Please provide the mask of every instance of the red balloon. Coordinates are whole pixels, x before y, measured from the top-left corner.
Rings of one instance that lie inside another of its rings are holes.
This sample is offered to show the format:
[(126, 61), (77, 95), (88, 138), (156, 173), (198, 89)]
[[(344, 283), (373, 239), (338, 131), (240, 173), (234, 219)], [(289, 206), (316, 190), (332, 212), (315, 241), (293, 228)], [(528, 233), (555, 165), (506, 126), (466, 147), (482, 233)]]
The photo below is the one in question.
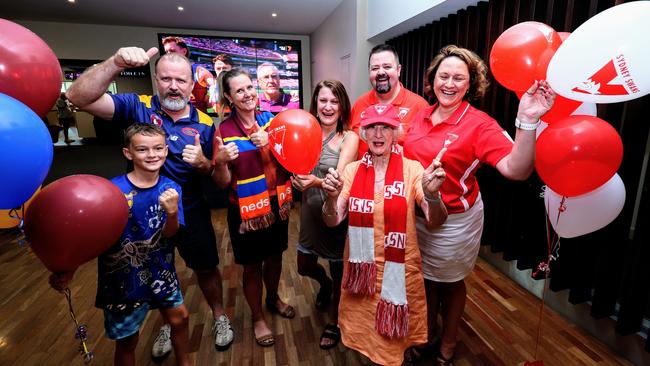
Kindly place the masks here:
[(490, 68), (496, 80), (507, 89), (515, 91), (525, 91), (537, 80), (546, 80), (546, 69), (553, 55), (562, 42), (559, 36), (550, 26), (538, 22), (528, 21), (513, 26), (502, 33), (495, 42), (490, 53)]
[(35, 34), (22, 26), (4, 19), (0, 19), (0, 63), (4, 67), (0, 67), (0, 92), (13, 97), (26, 105), (41, 117), (46, 115), (53, 106), (61, 92), (62, 74), (57, 57), (44, 41)]
[(616, 172), (621, 164), (623, 153), (623, 145), (620, 137), (615, 129), (609, 124), (598, 117), (574, 114), (548, 126), (539, 136), (536, 147), (536, 169), (541, 179), (554, 191), (561, 195), (569, 197), (581, 195), (592, 191), (607, 182)]
[(25, 232), (33, 251), (50, 271), (55, 272), (73, 271), (82, 264), (95, 258), (112, 246), (120, 237), (127, 223), (129, 210), (126, 198), (119, 188), (106, 179), (91, 175), (74, 175), (59, 179), (45, 187), (34, 199), (25, 215)]
[(268, 130), (269, 138), (273, 153), (280, 164), (289, 171), (296, 174), (309, 174), (319, 161), (322, 145), (322, 132), (319, 124), (315, 117), (306, 111), (298, 109), (289, 109), (281, 112), (273, 118)]
[[(548, 112), (541, 117), (541, 120), (547, 123), (547, 124), (551, 124), (561, 120), (566, 117), (569, 116), (578, 109), (583, 102), (572, 100), (564, 97), (560, 95), (556, 94), (553, 106)], [(524, 92), (525, 91), (516, 91), (516, 96), (520, 99)]]

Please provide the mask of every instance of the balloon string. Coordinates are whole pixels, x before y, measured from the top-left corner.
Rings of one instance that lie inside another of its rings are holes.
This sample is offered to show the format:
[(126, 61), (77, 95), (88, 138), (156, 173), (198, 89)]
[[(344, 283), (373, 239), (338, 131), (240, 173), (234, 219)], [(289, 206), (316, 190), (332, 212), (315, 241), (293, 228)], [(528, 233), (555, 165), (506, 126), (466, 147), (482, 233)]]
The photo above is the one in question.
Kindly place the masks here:
[[(535, 344), (534, 359), (538, 359), (537, 358), (543, 323), (543, 315), (545, 307), (545, 298), (548, 288), (548, 278), (550, 274), (550, 264), (559, 257), (560, 241), (560, 237), (550, 228), (552, 227), (549, 215), (549, 207), (547, 203), (545, 212), (546, 224), (547, 246), (548, 253), (547, 260), (538, 264), (536, 271), (532, 274), (535, 278), (540, 271), (544, 271), (544, 281), (538, 320), (537, 332)], [(556, 228), (559, 223), (561, 214), (566, 210), (566, 197), (563, 196), (558, 208), (556, 219)]]
[(543, 315), (545, 307), (545, 298), (548, 287), (548, 277), (550, 270), (549, 268), (545, 273), (544, 283), (543, 290), (541, 298), (541, 303), (539, 312), (537, 332), (535, 345), (534, 358), (535, 361), (537, 359), (538, 351), (542, 330), (543, 322)]
[(75, 325), (75, 337), (80, 340), (79, 350), (84, 360), (84, 364), (90, 364), (94, 356), (92, 352), (89, 351), (86, 344), (87, 336), (87, 329), (86, 325), (78, 323), (76, 316), (73, 309), (71, 293), (70, 289), (66, 287), (64, 291), (68, 303), (69, 311), (70, 315)]
[(9, 217), (15, 219), (19, 220), (18, 229), (19, 231), (16, 238), (17, 242), (21, 248), (28, 244), (24, 230), (24, 222), (25, 206), (21, 205), (20, 207), (9, 210)]

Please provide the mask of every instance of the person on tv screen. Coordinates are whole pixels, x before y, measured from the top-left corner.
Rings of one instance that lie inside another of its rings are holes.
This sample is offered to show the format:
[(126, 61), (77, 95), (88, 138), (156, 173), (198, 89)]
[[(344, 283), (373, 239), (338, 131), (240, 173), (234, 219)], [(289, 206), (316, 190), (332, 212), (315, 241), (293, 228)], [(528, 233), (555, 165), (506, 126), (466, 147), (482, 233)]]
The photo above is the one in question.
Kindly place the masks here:
[(214, 82), (208, 87), (208, 96), (209, 104), (208, 113), (217, 113), (219, 109), (219, 77), (223, 72), (231, 70), (233, 66), (232, 60), (230, 56), (226, 54), (217, 54), (212, 60), (214, 68), (215, 74)]
[(289, 109), (296, 109), (300, 108), (299, 98), (285, 92), (281, 87), (279, 70), (275, 65), (269, 62), (266, 62), (257, 67), (257, 78), (258, 84), (262, 92), (259, 96), (259, 104), (260, 110), (272, 112), (273, 114)]
[[(204, 67), (194, 63), (192, 63), (192, 68), (194, 83), (194, 87), (192, 91), (190, 102), (198, 109), (207, 114), (208, 102), (208, 86), (216, 84), (216, 83), (211, 72)], [(163, 38), (162, 42), (165, 53), (179, 53), (189, 59), (190, 55), (189, 47), (182, 37), (171, 36)]]

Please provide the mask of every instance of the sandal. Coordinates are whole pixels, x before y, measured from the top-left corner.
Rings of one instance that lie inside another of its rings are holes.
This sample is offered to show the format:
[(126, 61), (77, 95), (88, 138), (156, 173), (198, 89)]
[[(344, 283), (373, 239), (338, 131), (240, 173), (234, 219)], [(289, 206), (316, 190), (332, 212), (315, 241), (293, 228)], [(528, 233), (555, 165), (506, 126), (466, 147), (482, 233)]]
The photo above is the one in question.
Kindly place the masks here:
[(255, 340), (258, 345), (262, 347), (267, 347), (272, 346), (275, 344), (275, 340), (273, 334), (269, 334), (258, 337), (255, 337)]
[(453, 365), (454, 354), (447, 358), (445, 358), (442, 354), (440, 350), (442, 341), (439, 339), (437, 343), (435, 348), (436, 352), (436, 360), (435, 365), (438, 366), (453, 366), (454, 364)]
[(421, 344), (423, 345), (412, 346), (407, 349), (404, 353), (404, 358), (407, 362), (412, 363), (417, 363), (426, 357), (435, 353), (435, 347), (430, 344)]
[(282, 317), (290, 319), (294, 318), (296, 314), (295, 310), (291, 305), (287, 304), (283, 310), (280, 310), (275, 303), (275, 301), (272, 301), (267, 298), (266, 301), (266, 305), (267, 307), (272, 313), (276, 313)]
[[(338, 345), (341, 335), (340, 330), (337, 325), (329, 323), (325, 326), (320, 338), (320, 342), (319, 344), (320, 348), (324, 350), (328, 350), (334, 348)], [(324, 345), (323, 342), (325, 339), (334, 341), (330, 344)]]
[(328, 309), (332, 294), (332, 285), (330, 281), (330, 284), (321, 286), (319, 291), (316, 297), (315, 304), (316, 309), (320, 311), (324, 311), (328, 310)]
[(438, 353), (436, 359), (436, 365), (439, 366), (452, 366), (454, 365), (453, 362), (454, 355), (450, 356), (449, 358), (445, 358), (441, 353)]

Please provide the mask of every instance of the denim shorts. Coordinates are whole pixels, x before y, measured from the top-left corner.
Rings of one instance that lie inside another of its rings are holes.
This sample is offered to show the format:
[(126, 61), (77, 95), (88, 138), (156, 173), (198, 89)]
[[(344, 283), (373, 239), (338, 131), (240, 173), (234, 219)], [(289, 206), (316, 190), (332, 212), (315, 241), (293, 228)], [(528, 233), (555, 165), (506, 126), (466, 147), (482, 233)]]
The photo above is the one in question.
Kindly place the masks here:
[[(129, 313), (116, 312), (104, 310), (104, 323), (106, 334), (109, 339), (116, 340), (125, 338), (137, 333), (146, 318), (147, 314), (151, 307), (150, 304), (145, 302)], [(166, 309), (171, 308), (175, 308), (183, 304), (183, 297), (180, 289), (178, 289), (167, 298), (157, 304), (157, 308), (161, 308)]]

